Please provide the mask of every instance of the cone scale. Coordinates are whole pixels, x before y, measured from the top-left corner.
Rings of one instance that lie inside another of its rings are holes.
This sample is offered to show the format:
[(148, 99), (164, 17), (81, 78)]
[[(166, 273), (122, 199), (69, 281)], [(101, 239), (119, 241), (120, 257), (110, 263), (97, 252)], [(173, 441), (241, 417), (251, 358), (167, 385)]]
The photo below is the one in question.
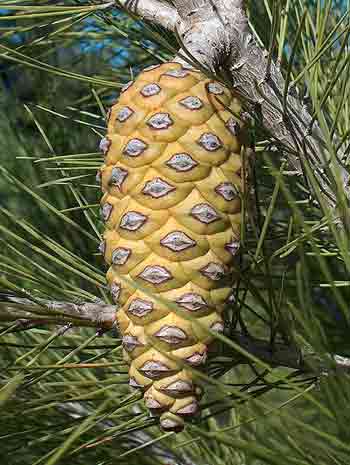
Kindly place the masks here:
[(222, 313), (234, 285), (233, 263), (239, 247), (241, 208), (240, 193), (243, 189), (241, 173), (241, 142), (239, 138), (241, 124), (237, 116), (241, 110), (239, 101), (222, 85), (193, 70), (185, 69), (178, 63), (167, 63), (145, 69), (134, 82), (127, 84), (121, 92), (119, 100), (111, 109), (108, 121), (108, 133), (100, 144), (106, 158), (99, 173), (102, 189), (101, 212), (105, 225), (104, 239), (100, 248), (108, 265), (107, 279), (114, 302), (118, 305), (117, 322), (123, 341), (124, 358), (129, 364), (130, 386), (143, 390), (145, 403), (153, 415), (160, 416), (160, 426), (167, 431), (182, 431), (185, 420), (199, 413), (200, 389), (192, 368), (199, 369), (205, 364), (209, 347), (214, 338), (207, 330), (221, 333), (224, 327)]

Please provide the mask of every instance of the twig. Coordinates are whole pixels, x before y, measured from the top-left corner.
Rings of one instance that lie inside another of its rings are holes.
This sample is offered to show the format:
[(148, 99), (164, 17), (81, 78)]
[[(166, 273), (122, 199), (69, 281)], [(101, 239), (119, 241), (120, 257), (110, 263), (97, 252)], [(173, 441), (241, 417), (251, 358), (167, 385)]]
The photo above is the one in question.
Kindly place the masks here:
[(160, 25), (166, 29), (173, 31), (175, 30), (175, 26), (178, 19), (178, 15), (176, 9), (169, 5), (157, 0), (116, 0), (116, 4), (119, 4), (132, 13), (137, 15), (142, 19), (147, 20)]
[(114, 325), (115, 321), (116, 306), (107, 304), (101, 301), (91, 302), (81, 302), (77, 303), (53, 301), (40, 299), (34, 302), (28, 298), (24, 298), (2, 293), (0, 296), (0, 321), (7, 322), (18, 321), (18, 327), (25, 329), (44, 324), (55, 324), (57, 325), (71, 323), (75, 326), (88, 326), (108, 330)]
[[(106, 304), (101, 301), (76, 303), (40, 300), (39, 304), (28, 299), (7, 294), (0, 294), (0, 321), (17, 321), (20, 327), (31, 327), (32, 322), (45, 322), (45, 324), (65, 325), (69, 323), (74, 327), (87, 326), (108, 330), (113, 327), (115, 323), (116, 306)], [(234, 330), (231, 337), (240, 347), (253, 356), (258, 358), (272, 367), (285, 367), (299, 370), (306, 373), (313, 373), (317, 375), (338, 372), (350, 373), (350, 359), (342, 356), (327, 354), (325, 362), (318, 354), (307, 353), (303, 354), (294, 346), (283, 343), (271, 343)], [(42, 320), (38, 320), (38, 313), (42, 314)], [(250, 362), (244, 359), (239, 362)]]

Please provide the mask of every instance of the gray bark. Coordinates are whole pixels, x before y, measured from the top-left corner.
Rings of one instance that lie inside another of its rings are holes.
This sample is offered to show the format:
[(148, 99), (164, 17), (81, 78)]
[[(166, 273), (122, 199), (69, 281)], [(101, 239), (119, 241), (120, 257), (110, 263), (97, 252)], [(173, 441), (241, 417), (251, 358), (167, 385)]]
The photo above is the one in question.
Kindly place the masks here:
[(38, 326), (44, 324), (65, 324), (69, 323), (73, 325), (95, 327), (102, 330), (109, 329), (114, 325), (116, 308), (115, 305), (106, 304), (101, 301), (91, 302), (81, 302), (77, 303), (40, 300), (33, 301), (29, 298), (18, 297), (7, 294), (0, 294), (0, 322), (18, 322), (18, 329), (29, 329), (34, 326)]
[(116, 0), (116, 4), (119, 4), (130, 12), (135, 14), (140, 17), (140, 18), (160, 25), (167, 29), (174, 31), (176, 26), (176, 22), (178, 19), (178, 14), (175, 8), (169, 5), (157, 0)]

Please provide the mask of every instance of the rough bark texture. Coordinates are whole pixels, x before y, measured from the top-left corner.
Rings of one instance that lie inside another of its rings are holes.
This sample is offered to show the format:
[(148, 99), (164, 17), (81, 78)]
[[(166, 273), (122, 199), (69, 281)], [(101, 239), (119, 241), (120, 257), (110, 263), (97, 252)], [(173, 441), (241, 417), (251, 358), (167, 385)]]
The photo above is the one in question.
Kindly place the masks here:
[(160, 1), (156, 0), (140, 0), (116, 0), (116, 4), (120, 5), (132, 13), (134, 13), (142, 19), (158, 24), (169, 30), (174, 31), (176, 26), (176, 22), (178, 19), (178, 14), (175, 8)]
[(39, 326), (43, 324), (63, 324), (70, 323), (74, 325), (94, 327), (107, 330), (111, 328), (115, 322), (115, 305), (109, 305), (100, 301), (92, 302), (82, 302), (76, 303), (40, 300), (38, 301), (33, 301), (29, 298), (16, 297), (9, 294), (2, 293), (0, 296), (0, 322), (18, 322), (18, 329), (29, 329), (34, 326)]

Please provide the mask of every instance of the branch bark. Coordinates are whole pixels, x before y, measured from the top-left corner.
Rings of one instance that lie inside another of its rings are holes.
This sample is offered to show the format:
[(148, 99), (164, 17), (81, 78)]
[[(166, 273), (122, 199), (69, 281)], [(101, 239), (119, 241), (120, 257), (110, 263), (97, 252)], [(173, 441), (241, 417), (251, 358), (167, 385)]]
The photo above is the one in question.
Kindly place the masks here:
[[(35, 303), (28, 298), (17, 297), (3, 293), (0, 297), (0, 321), (15, 322), (22, 328), (30, 328), (32, 323), (63, 325), (69, 324), (76, 327), (85, 326), (94, 327), (98, 330), (109, 330), (115, 325), (116, 315), (116, 306), (107, 304), (101, 301), (76, 303), (40, 300)], [(245, 351), (272, 367), (285, 367), (298, 370), (307, 373), (318, 375), (334, 371), (338, 373), (350, 373), (350, 359), (337, 355), (327, 355), (325, 360), (317, 354), (303, 354), (293, 346), (282, 343), (274, 343), (273, 345), (268, 341), (235, 331), (230, 337)], [(242, 363), (250, 360), (242, 358)]]
[(116, 306), (103, 303), (102, 301), (76, 303), (52, 301), (42, 299), (33, 301), (28, 298), (17, 297), (9, 294), (0, 294), (0, 322), (18, 322), (19, 327), (25, 329), (29, 329), (34, 326), (45, 324), (52, 324), (61, 325), (71, 324), (74, 326), (84, 326), (95, 327), (101, 330), (106, 330), (111, 329), (115, 322)]
[[(301, 175), (306, 165), (310, 167), (330, 207), (334, 208), (337, 202), (337, 187), (331, 171), (328, 167), (330, 157), (319, 126), (299, 99), (295, 89), (287, 88), (279, 65), (268, 59), (268, 52), (259, 46), (249, 29), (243, 0), (195, 0), (187, 2), (183, 0), (174, 0), (181, 18), (178, 30), (183, 41), (184, 47), (196, 60), (213, 71), (223, 70), (231, 79), (233, 89), (241, 95), (247, 103), (249, 111), (262, 125), (275, 140), (277, 145), (284, 153), (297, 174)], [(344, 190), (348, 191), (349, 174), (336, 160), (331, 161), (340, 172)]]
[[(268, 52), (259, 46), (249, 28), (243, 0), (172, 0), (176, 10), (171, 7), (168, 14), (164, 4), (155, 0), (137, 0), (133, 2), (125, 1), (121, 2), (134, 13), (171, 29), (176, 26), (176, 30), (184, 45), (180, 54), (189, 56), (189, 61), (196, 61), (212, 72), (223, 72), (230, 78), (232, 87), (246, 102), (248, 110), (274, 139), (279, 150), (288, 160), (296, 175), (301, 175), (306, 166), (312, 172), (332, 213), (337, 203), (338, 187), (330, 166), (335, 167), (340, 174), (344, 193), (348, 196), (349, 174), (337, 160), (331, 160), (320, 129), (310, 114), (306, 106), (302, 104), (293, 88), (286, 89), (285, 82), (279, 65), (268, 59)], [(169, 14), (169, 22), (163, 17)]]
[(178, 14), (175, 8), (169, 5), (157, 0), (116, 0), (116, 4), (120, 5), (132, 13), (137, 15), (142, 19), (158, 24), (165, 28), (169, 30), (174, 31), (178, 20)]

